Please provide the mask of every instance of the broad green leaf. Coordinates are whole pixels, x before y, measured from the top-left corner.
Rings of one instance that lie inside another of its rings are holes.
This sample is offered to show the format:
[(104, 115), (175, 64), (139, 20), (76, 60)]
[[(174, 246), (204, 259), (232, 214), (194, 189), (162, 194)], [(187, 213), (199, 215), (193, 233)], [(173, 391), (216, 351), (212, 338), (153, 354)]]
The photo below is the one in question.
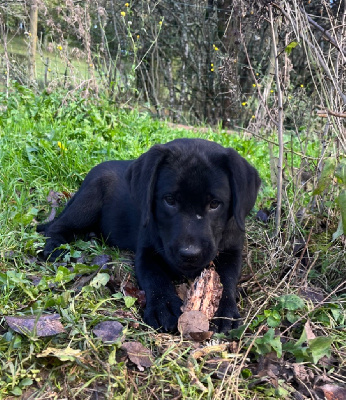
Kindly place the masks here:
[(293, 41), (292, 42), (288, 44), (285, 48), (285, 51), (289, 56), (290, 54), (295, 47), (300, 43)]
[(281, 317), (280, 313), (276, 310), (264, 310), (264, 314), (267, 318), (267, 322), (268, 326), (272, 327), (276, 327), (280, 325), (281, 321)]
[(106, 273), (98, 273), (95, 277), (90, 283), (90, 286), (97, 288), (99, 288), (102, 286), (106, 286), (110, 278), (110, 275)]
[(296, 362), (302, 362), (309, 361), (310, 357), (308, 352), (308, 348), (306, 345), (306, 335), (305, 328), (300, 338), (295, 344), (292, 340), (287, 342), (282, 345), (283, 351), (288, 352), (294, 355), (296, 359)]
[(20, 396), (22, 395), (22, 391), (17, 385), (16, 388), (15, 386), (11, 392), (13, 394), (16, 396)]
[(285, 309), (291, 311), (302, 309), (303, 309), (305, 305), (305, 301), (301, 298), (298, 296), (294, 294), (289, 294), (287, 295), (279, 296), (278, 301), (280, 309)]
[(230, 340), (235, 339), (240, 339), (243, 335), (247, 327), (247, 325), (242, 325), (235, 329), (233, 329), (229, 332), (229, 336), (228, 336)]
[(343, 228), (343, 234), (346, 235), (346, 190), (342, 190), (339, 195), (338, 197), (338, 201), (341, 213), (341, 217)]
[(278, 358), (280, 358), (282, 354), (282, 345), (280, 340), (280, 336), (275, 337), (275, 333), (274, 329), (270, 328), (263, 336), (264, 337), (258, 338), (256, 339), (254, 344), (260, 354), (266, 354), (274, 350), (276, 353)]
[(112, 297), (117, 300), (121, 299), (125, 296), (120, 292), (118, 292), (113, 294), (112, 293)]
[(337, 230), (333, 233), (332, 237), (332, 241), (335, 241), (337, 239), (342, 235), (343, 235), (344, 231), (342, 218), (340, 218)]
[(335, 171), (335, 175), (342, 184), (346, 185), (346, 159), (343, 159), (338, 165)]
[(71, 272), (69, 269), (63, 266), (59, 266), (54, 280), (56, 282), (61, 282), (66, 283), (70, 281), (74, 278), (76, 274)]
[(116, 349), (115, 349), (111, 351), (108, 358), (108, 363), (112, 366), (116, 364)]
[(325, 164), (318, 182), (316, 187), (312, 194), (317, 195), (321, 194), (331, 185), (332, 181), (332, 176), (333, 176), (336, 164), (336, 159), (335, 159), (330, 158), (325, 160)]
[(27, 386), (29, 386), (33, 384), (33, 380), (32, 379), (27, 377), (28, 378), (25, 378), (19, 383), (20, 387)]
[(251, 370), (247, 368), (243, 368), (245, 369), (242, 369), (241, 374), (244, 379), (248, 379), (249, 378), (253, 376), (251, 375), (253, 375)]
[(295, 313), (291, 311), (287, 311), (286, 315), (286, 319), (292, 324), (296, 322), (299, 318), (299, 316)]
[(73, 272), (77, 274), (87, 274), (95, 272), (99, 270), (101, 268), (97, 265), (89, 265), (78, 263), (74, 265)]
[(301, 336), (298, 341), (297, 341), (295, 345), (298, 347), (302, 345), (307, 342), (307, 333), (305, 327), (301, 335)]
[(330, 348), (334, 338), (322, 336), (314, 339), (309, 340), (308, 342), (312, 357), (314, 363), (316, 364), (323, 356), (327, 356), (330, 357), (331, 352)]
[(124, 299), (126, 307), (129, 308), (133, 306), (137, 299), (133, 297), (129, 296), (125, 296)]

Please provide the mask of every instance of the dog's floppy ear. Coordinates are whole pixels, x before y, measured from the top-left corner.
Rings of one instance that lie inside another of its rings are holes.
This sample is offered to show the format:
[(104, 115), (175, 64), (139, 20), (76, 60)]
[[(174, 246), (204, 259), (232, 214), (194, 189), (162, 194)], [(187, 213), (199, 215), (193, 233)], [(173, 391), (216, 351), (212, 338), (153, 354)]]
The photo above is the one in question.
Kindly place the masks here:
[(129, 184), (131, 194), (138, 207), (141, 211), (141, 222), (145, 227), (149, 222), (157, 177), (158, 168), (164, 159), (166, 154), (166, 148), (162, 145), (155, 145), (150, 150), (143, 154), (136, 160), (133, 163), (126, 172), (126, 178)]
[(243, 231), (245, 231), (245, 217), (249, 214), (255, 203), (261, 182), (257, 170), (253, 167), (242, 157), (234, 150), (229, 148), (227, 151), (227, 161), (230, 178), (230, 183), (232, 195), (232, 212), (238, 226)]

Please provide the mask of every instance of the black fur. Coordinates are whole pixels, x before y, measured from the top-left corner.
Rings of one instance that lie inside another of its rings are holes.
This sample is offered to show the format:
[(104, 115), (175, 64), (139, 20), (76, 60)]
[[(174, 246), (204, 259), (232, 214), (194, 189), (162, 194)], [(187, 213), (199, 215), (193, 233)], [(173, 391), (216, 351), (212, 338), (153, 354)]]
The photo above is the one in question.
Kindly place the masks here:
[(213, 142), (200, 139), (178, 139), (163, 145), (156, 145), (134, 161), (110, 161), (102, 163), (89, 172), (76, 195), (70, 200), (61, 215), (52, 223), (39, 226), (38, 230), (43, 231), (48, 238), (44, 250), (45, 257), (56, 258), (62, 250), (56, 250), (61, 244), (73, 241), (74, 235), (93, 231), (106, 239), (109, 245), (136, 252), (135, 269), (139, 285), (146, 292), (147, 304), (144, 314), (144, 320), (153, 327), (168, 331), (176, 330), (182, 301), (177, 296), (173, 281), (182, 277), (194, 278), (213, 260), (223, 285), (223, 293), (215, 322), (218, 330), (224, 332), (237, 326), (239, 315), (236, 304), (236, 287), (241, 268), (245, 225), (245, 218), (254, 205), (260, 184), (260, 180), (257, 171), (233, 149), (225, 148)]

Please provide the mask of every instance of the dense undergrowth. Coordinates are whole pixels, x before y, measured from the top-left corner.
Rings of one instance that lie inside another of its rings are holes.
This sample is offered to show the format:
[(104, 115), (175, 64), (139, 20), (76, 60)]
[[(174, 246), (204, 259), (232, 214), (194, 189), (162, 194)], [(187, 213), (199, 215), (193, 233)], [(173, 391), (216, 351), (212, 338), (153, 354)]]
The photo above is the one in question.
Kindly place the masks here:
[[(192, 130), (173, 128), (144, 113), (115, 106), (108, 101), (100, 99), (92, 101), (65, 92), (37, 95), (19, 85), (10, 97), (0, 100), (0, 398), (8, 399), (15, 396), (25, 399), (149, 398), (158, 399), (200, 399), (323, 398), (327, 390), (344, 390), (346, 370), (345, 301), (345, 244), (342, 236), (332, 242), (332, 236), (338, 225), (338, 210), (332, 193), (322, 204), (318, 196), (313, 199), (313, 170), (320, 151), (320, 143), (312, 137), (305, 137), (305, 153), (313, 162), (310, 172), (310, 186), (298, 180), (292, 172), (301, 166), (301, 143), (288, 133), (286, 140), (286, 169), (285, 203), (281, 233), (277, 238), (272, 236), (273, 215), (275, 211), (275, 192), (272, 186), (268, 145), (266, 141), (210, 129)], [(103, 160), (136, 158), (155, 143), (162, 143), (178, 137), (202, 137), (234, 148), (259, 170), (263, 183), (255, 210), (248, 220), (243, 276), (239, 289), (239, 307), (245, 322), (242, 328), (225, 335), (214, 335), (212, 341), (198, 344), (183, 340), (179, 335), (159, 334), (142, 323), (140, 306), (121, 290), (132, 268), (132, 256), (93, 240), (72, 245), (70, 255), (60, 264), (43, 262), (39, 256), (44, 240), (35, 230), (35, 225), (47, 217), (52, 209), (52, 199), (47, 198), (51, 191), (60, 194), (60, 205), (76, 190), (90, 168)], [(33, 334), (16, 333), (4, 320), (10, 316), (41, 316), (59, 313), (65, 332), (46, 337)], [(124, 340), (128, 342), (138, 341), (152, 351), (153, 366), (141, 370), (126, 358), (121, 347)], [(123, 337), (114, 343), (105, 344), (92, 333), (96, 324), (106, 320), (116, 320), (124, 325)], [(107, 269), (101, 271), (96, 257), (107, 259)]]

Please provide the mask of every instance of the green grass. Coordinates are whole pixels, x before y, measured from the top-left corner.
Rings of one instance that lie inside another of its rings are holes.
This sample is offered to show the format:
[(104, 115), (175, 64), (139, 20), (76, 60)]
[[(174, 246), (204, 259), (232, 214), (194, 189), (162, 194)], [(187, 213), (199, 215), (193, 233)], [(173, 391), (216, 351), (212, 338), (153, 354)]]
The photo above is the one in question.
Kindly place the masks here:
[[(269, 204), (274, 193), (270, 185), (269, 158), (266, 142), (253, 139), (246, 139), (220, 131), (196, 132), (170, 128), (165, 123), (152, 119), (148, 114), (117, 108), (103, 98), (93, 102), (79, 97), (67, 97), (65, 92), (45, 93), (37, 96), (19, 85), (7, 101), (3, 96), (0, 103), (0, 258), (0, 399), (8, 399), (12, 396), (39, 399), (50, 398), (89, 399), (94, 391), (103, 399), (174, 399), (248, 399), (291, 398), (299, 387), (298, 380), (287, 380), (288, 373), (280, 369), (278, 383), (262, 380), (256, 375), (273, 352), (284, 362), (290, 372), (294, 362), (305, 362), (305, 367), (316, 378), (323, 370), (336, 385), (345, 377), (345, 297), (341, 292), (335, 293), (321, 306), (299, 292), (303, 284), (325, 296), (344, 281), (345, 251), (341, 242), (330, 244), (331, 232), (320, 232), (317, 217), (300, 230), (307, 237), (309, 229), (313, 229), (314, 263), (310, 270), (296, 267), (297, 258), (292, 255), (293, 234), (288, 230), (290, 218), (284, 218), (283, 238), (271, 238), (271, 225), (266, 226), (250, 218), (248, 225), (248, 241), (245, 249), (244, 274), (252, 273), (252, 277), (241, 285), (248, 295), (241, 298), (239, 305), (247, 327), (246, 333), (236, 332), (217, 338), (216, 344), (224, 342), (230, 343), (228, 349), (213, 348), (209, 355), (194, 360), (193, 351), (197, 345), (181, 339), (178, 335), (159, 334), (143, 324), (138, 304), (127, 306), (123, 294), (113, 294), (103, 285), (100, 273), (92, 276), (82, 287), (76, 287), (77, 277), (67, 267), (76, 265), (74, 257), (64, 265), (43, 262), (37, 256), (45, 241), (35, 231), (36, 222), (45, 218), (51, 211), (47, 196), (50, 190), (69, 193), (76, 190), (89, 170), (99, 162), (110, 159), (125, 159), (137, 157), (156, 143), (163, 143), (178, 137), (202, 137), (235, 148), (259, 169), (264, 184), (257, 205)], [(119, 342), (109, 345), (103, 343), (92, 334), (95, 324), (105, 320), (118, 320), (125, 326), (125, 340), (140, 342), (153, 353), (154, 365), (141, 372), (125, 358)], [(53, 314), (59, 313), (66, 332), (46, 338), (16, 333), (3, 321), (5, 316)], [(109, 254), (112, 258), (112, 268), (104, 272), (124, 278), (131, 269), (129, 255), (107, 247), (101, 242), (77, 242), (71, 246), (72, 257), (83, 255), (84, 268), (89, 268), (95, 255)], [(298, 340), (304, 333), (304, 325), (308, 320), (316, 336), (332, 340), (323, 344)], [(80, 350), (80, 354), (65, 360), (53, 352), (69, 349)], [(333, 365), (321, 364), (320, 353), (333, 355)], [(207, 390), (203, 393), (192, 378), (191, 369)], [(54, 349), (50, 356), (42, 353), (49, 348)], [(32, 280), (41, 277), (41, 283), (35, 286)], [(302, 302), (294, 297), (283, 298), (297, 293)], [(274, 357), (271, 362), (279, 368), (279, 362)], [(313, 380), (304, 383), (312, 390)], [(301, 204), (292, 204), (292, 209), (297, 209)], [(311, 148), (311, 157), (317, 149)]]
[[(44, 77), (46, 69), (47, 59), (48, 63), (47, 82), (61, 82), (65, 79), (65, 72), (69, 76), (73, 76), (74, 81), (78, 83), (90, 78), (89, 67), (85, 59), (81, 58), (78, 59), (70, 54), (72, 49), (70, 47), (67, 49), (59, 50), (59, 43), (56, 43), (51, 46), (52, 51), (48, 51), (41, 46), (38, 46), (35, 59), (36, 79), (39, 85), (43, 87)], [(22, 70), (24, 76), (26, 75), (28, 63), (28, 42), (26, 36), (15, 36), (8, 41), (7, 48), (9, 59), (15, 74)], [(0, 45), (0, 58), (4, 52), (4, 48)], [(3, 71), (1, 71), (2, 76)]]

